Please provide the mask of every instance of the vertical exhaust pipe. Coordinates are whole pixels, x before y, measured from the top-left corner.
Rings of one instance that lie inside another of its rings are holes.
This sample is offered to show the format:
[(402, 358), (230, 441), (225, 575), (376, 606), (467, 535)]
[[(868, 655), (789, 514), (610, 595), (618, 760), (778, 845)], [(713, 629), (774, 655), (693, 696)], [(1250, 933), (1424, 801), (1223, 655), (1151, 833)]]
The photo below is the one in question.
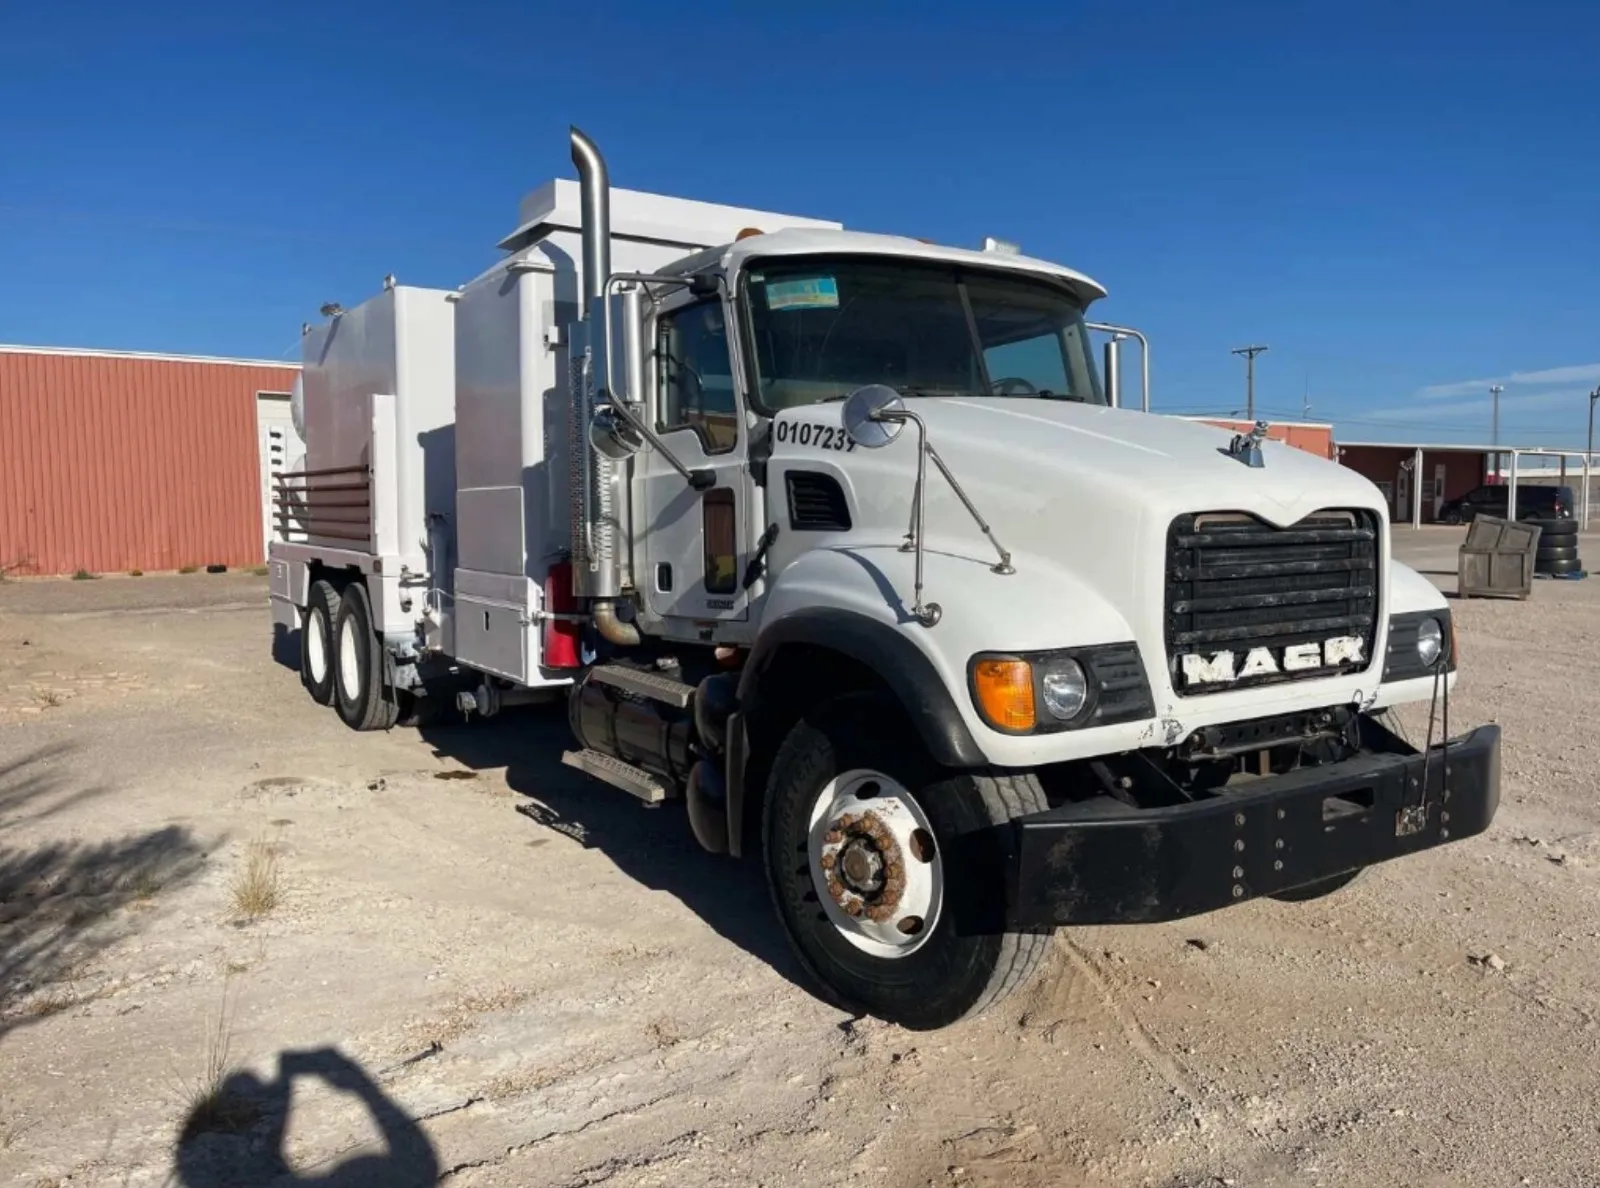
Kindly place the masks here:
[(610, 275), (610, 185), (608, 169), (598, 147), (575, 125), (570, 128), (571, 158), (579, 176), (582, 229), (582, 255), (583, 281), (589, 316), (599, 323), (604, 317), (596, 315), (596, 307), (604, 301), (606, 282)]
[(573, 594), (591, 600), (592, 621), (602, 638), (617, 646), (633, 646), (641, 642), (637, 626), (618, 617), (616, 600), (621, 590), (621, 560), (618, 549), (618, 525), (627, 523), (623, 464), (595, 455), (588, 445), (588, 427), (593, 414), (595, 389), (604, 382), (607, 341), (606, 287), (611, 273), (610, 186), (605, 160), (594, 142), (575, 126), (570, 128), (571, 158), (579, 176), (582, 231), (582, 265), (589, 366), (585, 377), (583, 363), (569, 352), (573, 397), (568, 429), (571, 466)]

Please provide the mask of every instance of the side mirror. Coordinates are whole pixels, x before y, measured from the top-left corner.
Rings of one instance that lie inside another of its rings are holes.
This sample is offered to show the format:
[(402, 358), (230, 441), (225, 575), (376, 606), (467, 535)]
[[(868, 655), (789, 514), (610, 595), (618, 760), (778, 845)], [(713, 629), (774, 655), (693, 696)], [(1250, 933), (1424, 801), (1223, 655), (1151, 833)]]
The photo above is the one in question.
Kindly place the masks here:
[(717, 295), (720, 291), (719, 277), (714, 273), (697, 273), (690, 278), (688, 289), (691, 295), (697, 297), (707, 297)]
[(881, 414), (904, 411), (904, 403), (899, 393), (886, 385), (874, 384), (855, 389), (845, 400), (842, 415), (842, 426), (848, 438), (863, 448), (876, 449), (887, 445), (899, 435), (904, 426), (904, 419), (885, 417)]
[(1103, 368), (1105, 393), (1108, 405), (1112, 407), (1120, 407), (1120, 341), (1115, 335), (1105, 343), (1103, 352), (1104, 364)]
[(607, 405), (596, 410), (588, 427), (589, 445), (600, 455), (614, 461), (623, 461), (637, 454), (644, 447), (644, 439), (626, 419), (619, 414), (613, 406)]
[(644, 313), (644, 294), (639, 287), (610, 295), (607, 301), (605, 326), (600, 345), (603, 384), (597, 384), (614, 398), (636, 405), (645, 401), (646, 354), (643, 333)]

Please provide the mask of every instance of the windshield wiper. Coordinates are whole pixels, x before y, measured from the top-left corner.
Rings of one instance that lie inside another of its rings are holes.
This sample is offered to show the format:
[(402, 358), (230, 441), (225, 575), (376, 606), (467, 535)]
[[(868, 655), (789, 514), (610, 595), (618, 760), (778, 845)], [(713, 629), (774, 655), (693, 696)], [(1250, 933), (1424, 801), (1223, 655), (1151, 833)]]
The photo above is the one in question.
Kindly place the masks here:
[(893, 385), (894, 390), (905, 396), (935, 398), (951, 397), (962, 398), (975, 398), (980, 397), (984, 394), (963, 389), (899, 385)]
[[(908, 385), (887, 385), (902, 396), (918, 398), (978, 398), (985, 394), (957, 388), (943, 388)], [(840, 393), (823, 398), (815, 403), (826, 403), (845, 401), (851, 393)]]

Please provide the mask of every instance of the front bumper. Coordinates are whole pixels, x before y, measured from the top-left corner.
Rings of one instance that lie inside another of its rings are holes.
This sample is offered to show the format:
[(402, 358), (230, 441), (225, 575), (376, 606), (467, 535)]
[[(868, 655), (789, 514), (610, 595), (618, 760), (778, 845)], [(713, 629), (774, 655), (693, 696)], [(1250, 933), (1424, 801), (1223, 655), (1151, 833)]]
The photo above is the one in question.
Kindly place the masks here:
[(1424, 753), (1365, 752), (1347, 760), (1260, 779), (1231, 794), (1179, 806), (1140, 810), (1104, 797), (1019, 818), (1012, 915), (1023, 926), (1157, 922), (1182, 918), (1297, 887), (1483, 832), (1490, 825), (1499, 801), (1500, 729), (1487, 725)]

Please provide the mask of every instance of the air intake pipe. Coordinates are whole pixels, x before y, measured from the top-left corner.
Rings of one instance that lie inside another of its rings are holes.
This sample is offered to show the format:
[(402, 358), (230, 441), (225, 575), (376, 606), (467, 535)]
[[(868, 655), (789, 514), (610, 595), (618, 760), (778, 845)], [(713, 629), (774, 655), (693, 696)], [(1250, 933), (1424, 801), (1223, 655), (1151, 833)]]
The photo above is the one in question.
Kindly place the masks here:
[(597, 146), (575, 126), (570, 129), (571, 157), (580, 179), (583, 291), (585, 296), (586, 358), (568, 355), (572, 377), (569, 428), (573, 594), (590, 600), (595, 627), (604, 640), (623, 647), (640, 643), (638, 628), (618, 616), (616, 603), (622, 587), (622, 568), (617, 530), (628, 523), (625, 464), (597, 454), (588, 445), (588, 428), (594, 412), (596, 390), (605, 384), (605, 353), (608, 346), (606, 292), (611, 271), (610, 188), (608, 169)]

